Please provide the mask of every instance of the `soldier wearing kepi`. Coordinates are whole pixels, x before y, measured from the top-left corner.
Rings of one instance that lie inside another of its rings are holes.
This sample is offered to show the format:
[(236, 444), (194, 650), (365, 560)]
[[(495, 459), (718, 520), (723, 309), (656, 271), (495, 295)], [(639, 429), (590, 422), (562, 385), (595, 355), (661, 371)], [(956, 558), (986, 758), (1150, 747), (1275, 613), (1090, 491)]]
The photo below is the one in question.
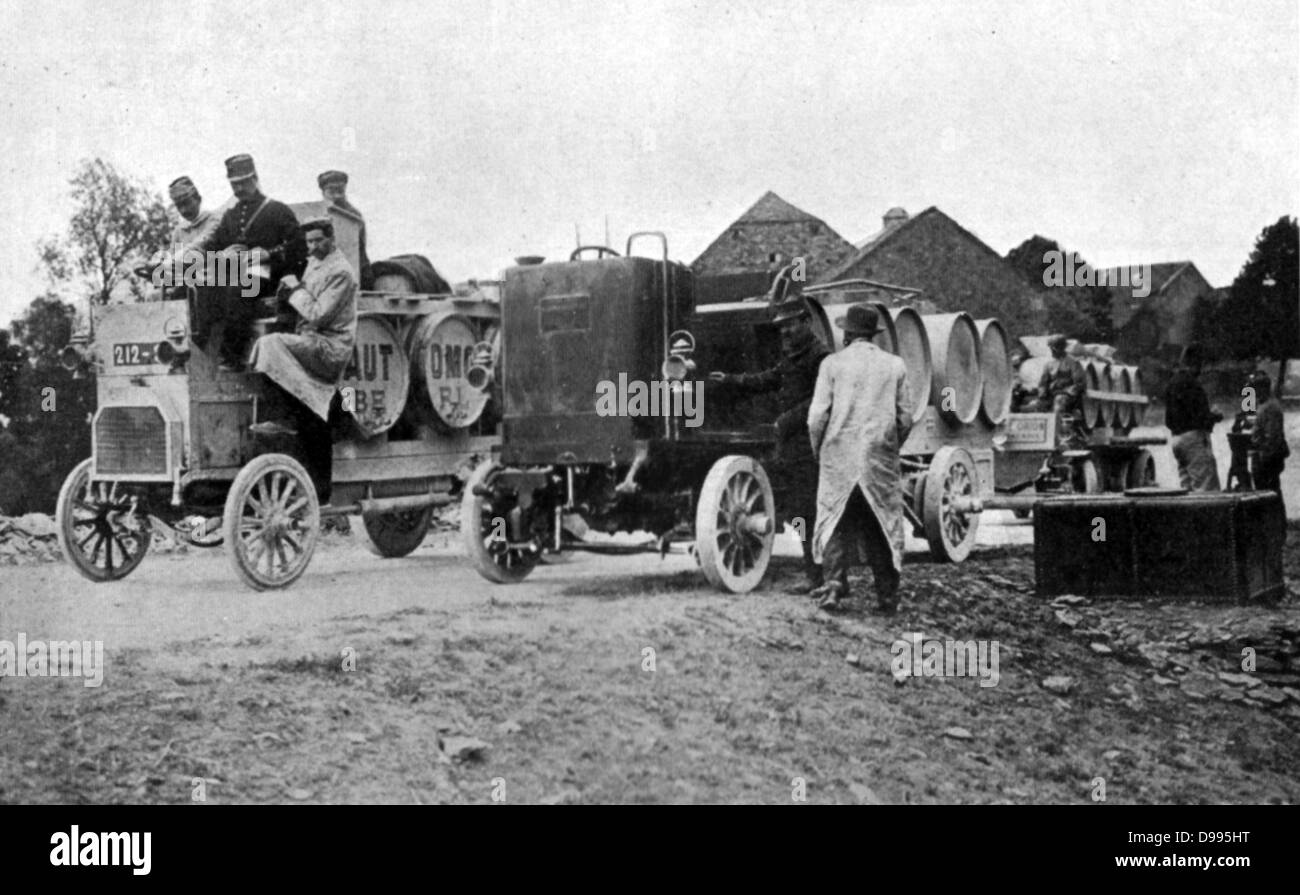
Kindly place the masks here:
[(361, 223), (358, 240), (358, 255), (360, 267), (359, 276), (361, 289), (369, 289), (374, 285), (366, 247), (366, 233), (364, 217), (347, 199), (346, 190), (349, 178), (345, 172), (334, 170), (322, 172), (318, 177), (318, 185), (325, 200), (355, 215)]
[(817, 522), (814, 534), (814, 555), (824, 558), (826, 579), (819, 608), (834, 610), (847, 595), (847, 569), (864, 555), (874, 574), (878, 609), (891, 613), (897, 608), (904, 539), (902, 484), (899, 451), (910, 430), (913, 410), (902, 359), (879, 348), (869, 340), (880, 330), (877, 311), (866, 303), (849, 306), (846, 316), (836, 322), (844, 332), (845, 348), (822, 362), (808, 416), (811, 446), (820, 463)]
[(256, 278), (256, 293), (250, 296), (235, 288), (215, 289), (200, 305), (195, 331), (195, 341), (205, 348), (215, 322), (225, 323), (220, 348), (222, 370), (239, 370), (243, 368), (243, 352), (251, 336), (252, 322), (257, 314), (256, 299), (272, 295), (281, 278), (287, 274), (300, 275), (306, 263), (306, 250), (296, 217), (289, 206), (262, 195), (253, 159), (242, 153), (226, 160), (227, 175), (237, 201), (224, 215), (215, 231), (197, 247), (204, 251), (227, 251), (239, 253), (242, 265), (248, 265)]
[(311, 257), (301, 282), (291, 274), (284, 276), (280, 287), (290, 305), (302, 316), (295, 334), (273, 333), (261, 337), (254, 346), (251, 359), (253, 369), (271, 380), (271, 419), (252, 425), (252, 432), (266, 436), (297, 434), (323, 502), (328, 500), (332, 452), (329, 414), (337, 383), (351, 359), (357, 329), (357, 285), (351, 266), (333, 242), (333, 225), (328, 219), (318, 219), (301, 226)]
[(709, 380), (754, 393), (777, 392), (781, 412), (776, 421), (777, 438), (776, 455), (771, 471), (784, 503), (782, 515), (789, 519), (803, 519), (801, 537), (808, 583), (792, 588), (793, 593), (810, 593), (823, 583), (821, 566), (814, 562), (811, 539), (816, 512), (817, 462), (809, 447), (807, 431), (807, 416), (821, 363), (829, 353), (809, 327), (810, 313), (803, 300), (795, 295), (779, 304), (772, 322), (780, 327), (782, 359), (767, 371), (747, 374), (709, 373)]

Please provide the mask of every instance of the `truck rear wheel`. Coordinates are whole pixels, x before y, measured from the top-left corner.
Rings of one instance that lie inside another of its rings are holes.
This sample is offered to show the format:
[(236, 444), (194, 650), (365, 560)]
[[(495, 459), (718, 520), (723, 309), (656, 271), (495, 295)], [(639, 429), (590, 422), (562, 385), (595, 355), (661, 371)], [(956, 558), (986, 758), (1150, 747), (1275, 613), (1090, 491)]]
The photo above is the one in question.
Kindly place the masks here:
[(960, 562), (968, 556), (976, 541), (979, 519), (979, 514), (959, 511), (953, 504), (955, 498), (972, 498), (978, 496), (978, 473), (972, 457), (964, 448), (944, 446), (936, 452), (925, 475), (922, 519), (931, 554), (938, 561)]

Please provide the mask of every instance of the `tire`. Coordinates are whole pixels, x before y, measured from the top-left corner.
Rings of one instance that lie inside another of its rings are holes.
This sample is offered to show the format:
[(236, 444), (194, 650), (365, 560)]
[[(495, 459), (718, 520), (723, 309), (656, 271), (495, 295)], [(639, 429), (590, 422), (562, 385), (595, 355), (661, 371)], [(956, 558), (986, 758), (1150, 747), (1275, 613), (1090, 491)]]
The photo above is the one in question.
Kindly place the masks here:
[(1099, 466), (1095, 458), (1088, 457), (1071, 466), (1071, 484), (1075, 493), (1095, 494), (1101, 493), (1103, 489)]
[(279, 589), (291, 585), (306, 571), (320, 535), (320, 510), (315, 488), (309, 475), (299, 462), (286, 454), (272, 453), (256, 457), (243, 468), (232, 483), (225, 505), (223, 533), (232, 565), (242, 581), (255, 590)]
[(713, 464), (702, 486), (696, 509), (695, 534), (695, 551), (706, 579), (714, 586), (733, 593), (747, 593), (761, 582), (770, 560), (775, 535), (773, 494), (766, 472), (758, 461), (744, 455), (728, 455)]
[(512, 545), (503, 536), (504, 519), (494, 511), (489, 498), (477, 495), (475, 491), (490, 481), (501, 468), (495, 461), (487, 460), (476, 469), (465, 486), (462, 502), (461, 534), (467, 554), (480, 575), (490, 581), (501, 584), (509, 584), (521, 582), (533, 571), (541, 557), (541, 549), (534, 545), (527, 547)]
[(371, 553), (383, 558), (399, 558), (410, 554), (424, 542), (435, 509), (431, 506), (421, 509), (381, 513), (365, 513), (360, 516), (360, 525), (353, 524), (352, 529), (358, 532), (362, 543)]
[(926, 473), (923, 520), (931, 554), (937, 561), (961, 562), (968, 556), (976, 541), (979, 521), (979, 514), (958, 512), (950, 505), (954, 497), (976, 497), (978, 492), (978, 472), (971, 456), (963, 447), (943, 446), (934, 456)]
[(135, 505), (132, 500), (118, 493), (118, 484), (101, 482), (92, 487), (90, 481), (91, 459), (86, 459), (73, 469), (62, 485), (56, 507), (56, 522), (58, 539), (63, 555), (78, 573), (96, 583), (122, 579), (136, 569), (147, 553), (153, 537), (148, 517), (138, 511), (131, 513)]
[(1156, 465), (1154, 455), (1148, 449), (1140, 449), (1128, 463), (1125, 479), (1125, 488), (1154, 487), (1158, 485), (1156, 474)]

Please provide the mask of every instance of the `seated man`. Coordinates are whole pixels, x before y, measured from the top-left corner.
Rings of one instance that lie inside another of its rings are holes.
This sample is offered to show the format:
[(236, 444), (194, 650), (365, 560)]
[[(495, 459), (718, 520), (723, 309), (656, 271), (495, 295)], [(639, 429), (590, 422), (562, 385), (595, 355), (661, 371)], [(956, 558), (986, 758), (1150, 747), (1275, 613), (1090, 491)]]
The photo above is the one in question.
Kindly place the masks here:
[(1086, 375), (1081, 362), (1066, 353), (1067, 337), (1059, 334), (1051, 337), (1048, 342), (1053, 357), (1045, 366), (1039, 382), (1039, 410), (1077, 415), (1087, 384)]
[(351, 266), (333, 242), (333, 225), (328, 219), (307, 222), (301, 227), (310, 257), (301, 282), (291, 274), (282, 277), (280, 291), (301, 317), (294, 334), (272, 333), (262, 337), (255, 343), (250, 361), (252, 368), (270, 378), (268, 404), (272, 405), (271, 419), (254, 424), (251, 430), (260, 435), (299, 434), (310, 472), (324, 501), (328, 500), (332, 452), (328, 417), (337, 382), (351, 360), (357, 327), (357, 284)]

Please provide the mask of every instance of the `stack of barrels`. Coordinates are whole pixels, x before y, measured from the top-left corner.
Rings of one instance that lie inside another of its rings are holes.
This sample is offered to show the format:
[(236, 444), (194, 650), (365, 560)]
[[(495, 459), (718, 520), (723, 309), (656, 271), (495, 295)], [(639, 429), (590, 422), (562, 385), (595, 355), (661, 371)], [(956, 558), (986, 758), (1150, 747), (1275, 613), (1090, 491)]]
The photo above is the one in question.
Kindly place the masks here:
[[(1089, 428), (1109, 428), (1126, 429), (1142, 425), (1145, 419), (1146, 403), (1109, 399), (1106, 394), (1140, 396), (1145, 394), (1139, 369), (1135, 366), (1124, 365), (1114, 361), (1111, 356), (1095, 353), (1074, 356), (1085, 369), (1086, 390), (1081, 407), (1084, 425)], [(1051, 357), (1035, 356), (1026, 359), (1020, 367), (1019, 378), (1022, 385), (1032, 391), (1037, 389), (1044, 369), (1050, 361)]]
[[(909, 307), (891, 307), (879, 302), (866, 302), (876, 309), (882, 330), (873, 340), (879, 347), (901, 357), (906, 367), (908, 384), (914, 403), (914, 423), (924, 417), (926, 406), (934, 406), (947, 422), (954, 425), (972, 424), (979, 420), (991, 425), (1003, 424), (1010, 412), (1013, 375), (1009, 361), (1009, 339), (1002, 325), (994, 318), (976, 320), (966, 313), (921, 314)], [(846, 306), (858, 300), (852, 293), (830, 293), (817, 296), (817, 301), (824, 306), (834, 348), (841, 347), (843, 332), (835, 321), (844, 316)]]

